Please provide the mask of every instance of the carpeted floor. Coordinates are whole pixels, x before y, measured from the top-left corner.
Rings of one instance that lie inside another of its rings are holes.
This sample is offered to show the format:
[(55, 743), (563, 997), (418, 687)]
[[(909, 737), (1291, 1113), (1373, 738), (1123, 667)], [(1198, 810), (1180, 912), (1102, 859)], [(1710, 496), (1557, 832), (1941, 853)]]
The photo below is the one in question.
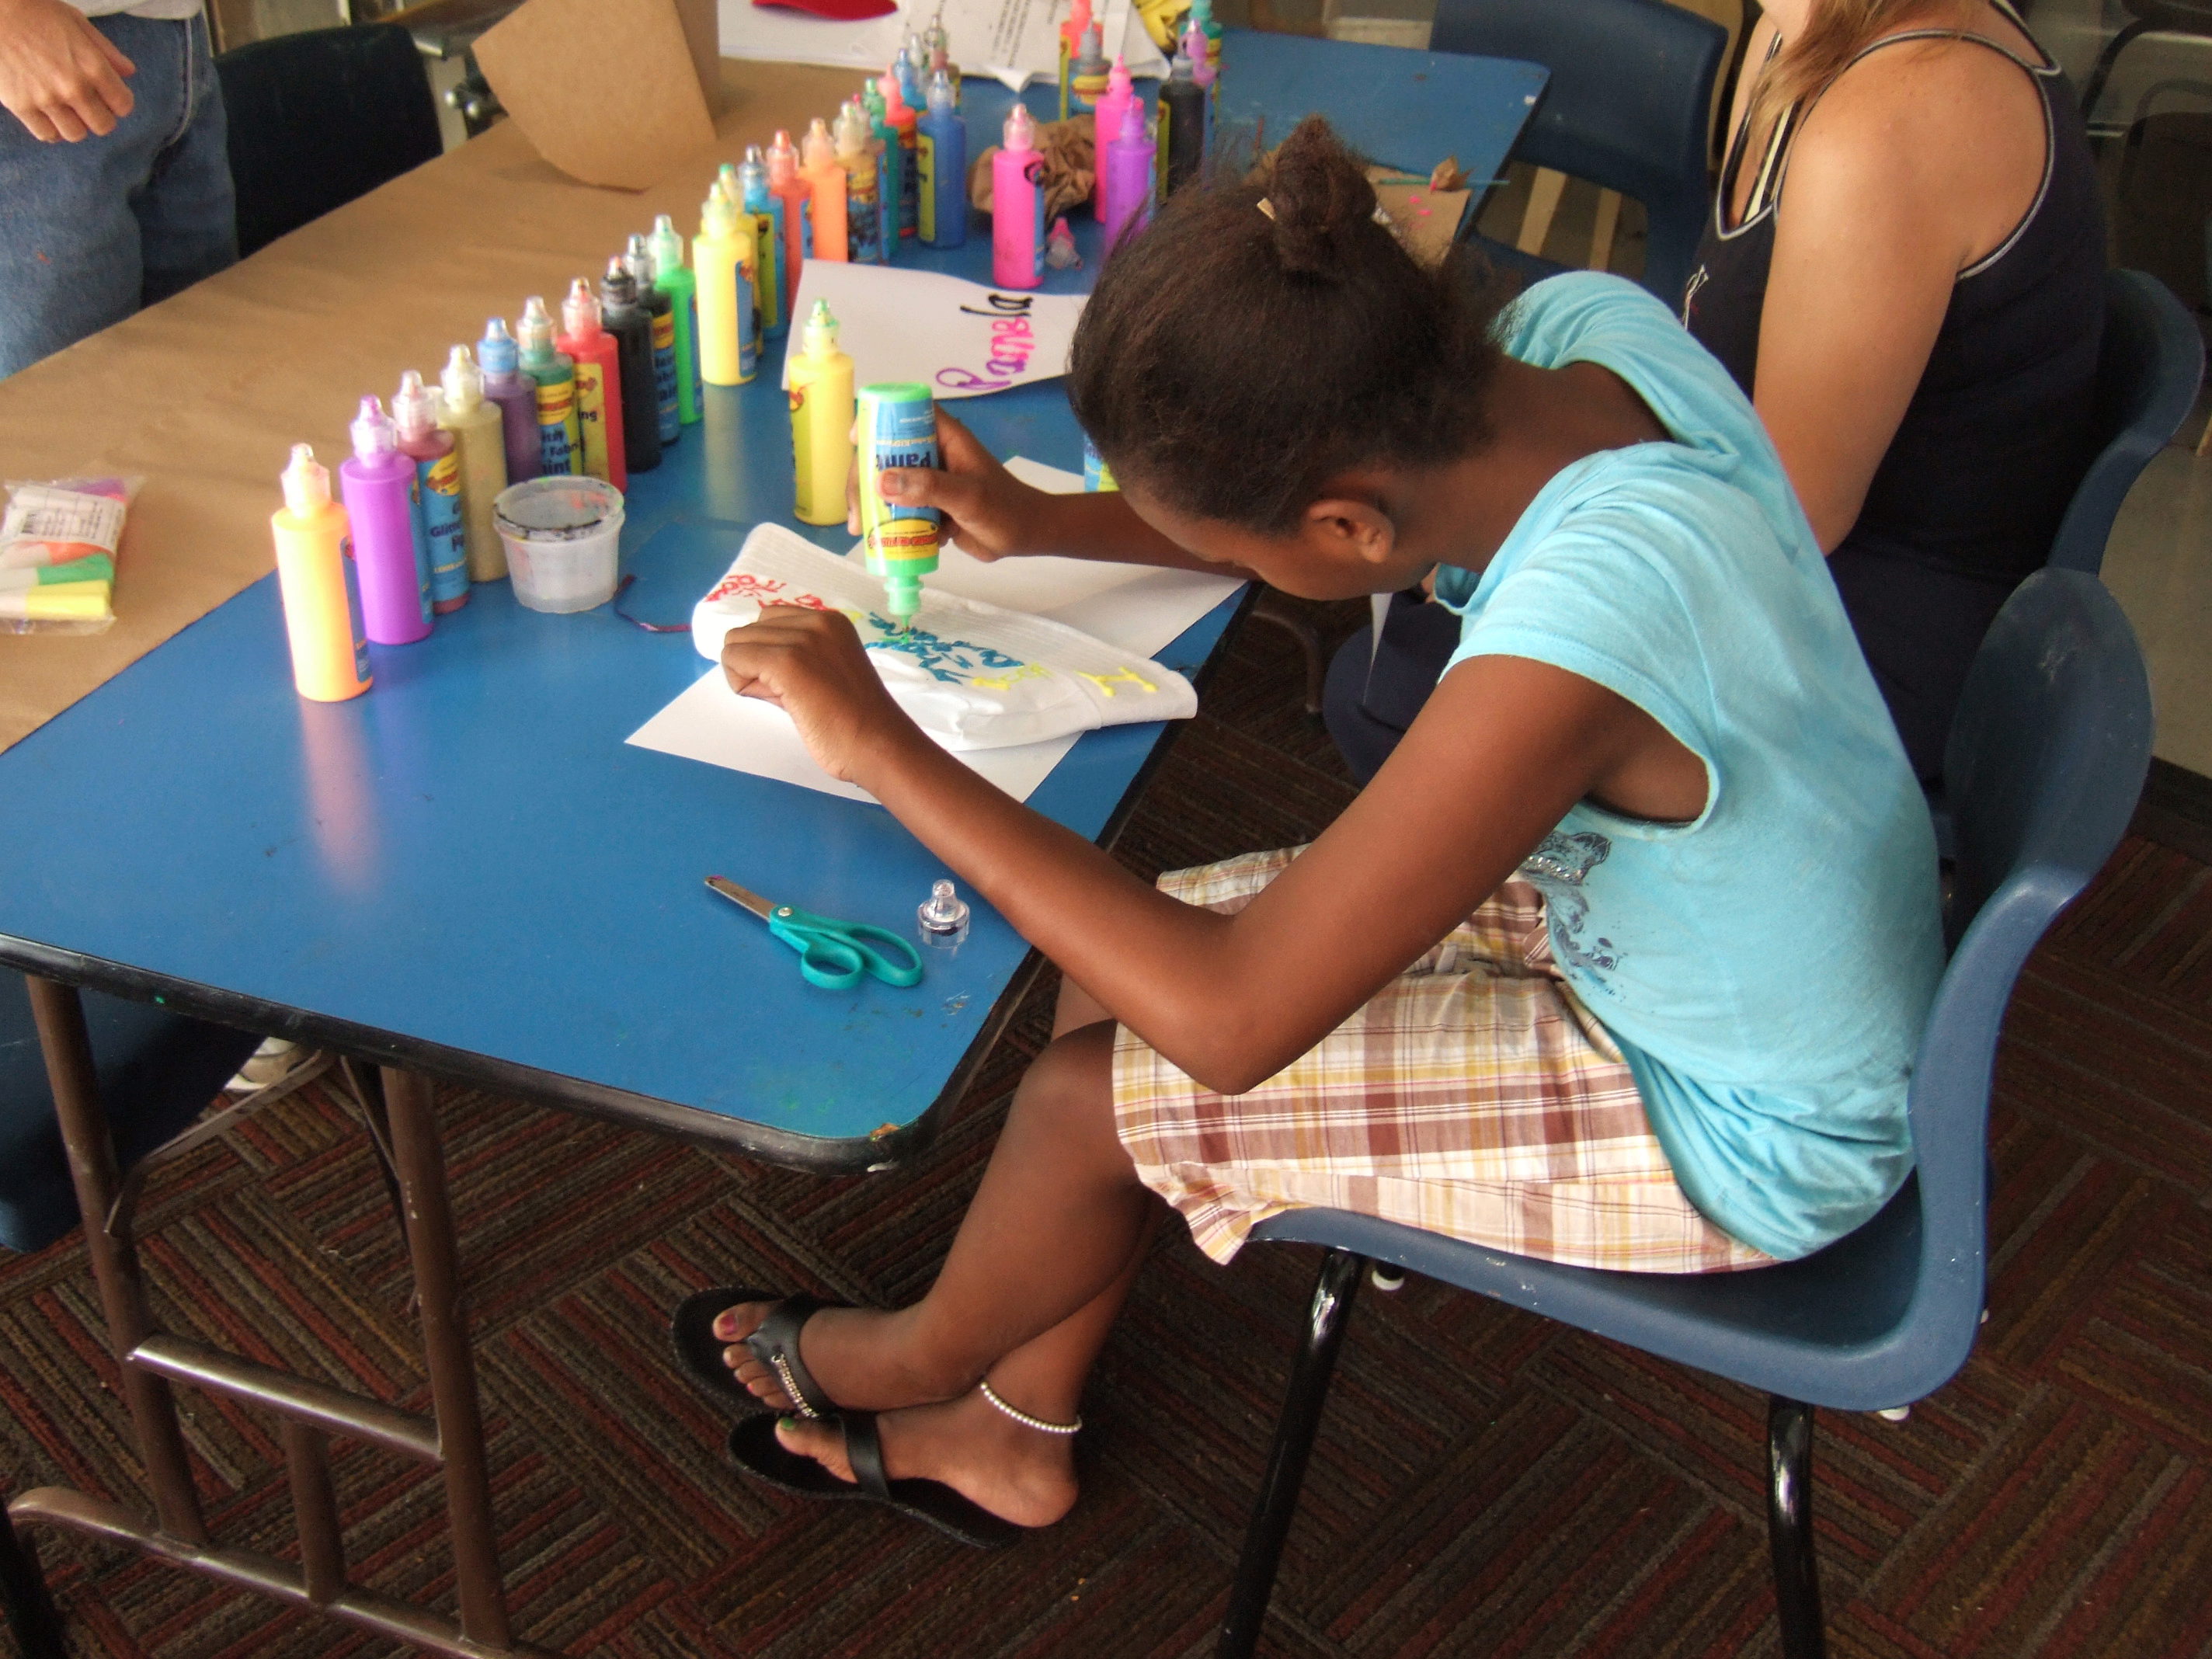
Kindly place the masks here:
[[(1210, 1645), (1315, 1261), (1308, 1250), (1257, 1246), (1219, 1272), (1176, 1237), (1158, 1249), (1087, 1402), (1085, 1499), (1070, 1521), (998, 1557), (977, 1556), (879, 1514), (777, 1500), (720, 1465), (718, 1419), (664, 1360), (664, 1315), (689, 1288), (735, 1278), (894, 1302), (925, 1287), (980, 1170), (1008, 1091), (1045, 1029), (1041, 989), (930, 1156), (891, 1175), (831, 1182), (760, 1167), (470, 1091), (441, 1091), (519, 1632), (569, 1654), (616, 1659), (1204, 1656)], [(2212, 1530), (2212, 872), (2169, 812), (2130, 842), (2035, 960), (2014, 1003), (1996, 1091), (1990, 1321), (1966, 1371), (1903, 1423), (1825, 1413), (1817, 1452), (1821, 1565), (1838, 1659), (2207, 1654)], [(1746, 1390), (1421, 1281), (1360, 1302), (1287, 1560), (1265, 1650), (1285, 1659), (1413, 1655), (1761, 1656), (1775, 1651), (1759, 1478), (1763, 1403)], [(160, 1317), (182, 1333), (421, 1405), (403, 1250), (367, 1148), (333, 1099), (313, 1090), (163, 1173), (142, 1229)], [(1287, 635), (1250, 625), (1123, 841), (1123, 856), (1146, 871), (1309, 837), (1351, 794), (1323, 735), (1296, 709), (1297, 658)], [(81, 1251), (70, 1243), (0, 1264), (5, 1477), (15, 1488), (62, 1479), (137, 1498)], [(37, 1538), (79, 1652), (171, 1659), (385, 1653), (386, 1645), (115, 1552), (49, 1532)], [(337, 1462), (356, 1574), (395, 1593), (451, 1597), (429, 1472), (349, 1447)], [(272, 1422), (222, 1401), (186, 1395), (203, 1490), (219, 1537), (291, 1553), (287, 1490)], [(1357, 615), (1314, 609), (1337, 634)]]

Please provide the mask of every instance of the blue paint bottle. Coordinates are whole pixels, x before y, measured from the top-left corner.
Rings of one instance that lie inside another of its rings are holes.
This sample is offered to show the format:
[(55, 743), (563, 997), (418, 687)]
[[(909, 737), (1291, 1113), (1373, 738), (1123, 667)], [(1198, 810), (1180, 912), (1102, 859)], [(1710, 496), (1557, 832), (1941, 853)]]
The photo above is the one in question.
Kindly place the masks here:
[(956, 109), (955, 94), (948, 73), (939, 70), (930, 82), (927, 111), (919, 123), (917, 149), (919, 173), (918, 228), (920, 240), (931, 246), (962, 247), (966, 240), (968, 208), (965, 189), (967, 169), (965, 124)]

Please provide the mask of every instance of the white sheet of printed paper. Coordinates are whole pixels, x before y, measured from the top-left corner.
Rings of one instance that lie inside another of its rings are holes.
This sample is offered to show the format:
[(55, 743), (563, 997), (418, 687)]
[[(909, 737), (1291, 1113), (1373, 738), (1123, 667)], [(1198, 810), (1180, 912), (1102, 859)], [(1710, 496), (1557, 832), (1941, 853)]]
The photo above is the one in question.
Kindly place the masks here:
[[(945, 0), (941, 9), (932, 0), (908, 0), (899, 12), (858, 21), (836, 21), (781, 6), (757, 6), (749, 0), (718, 0), (720, 51), (724, 57), (880, 70), (902, 46), (908, 34), (941, 15), (949, 37), (951, 56), (966, 76), (988, 76), (1017, 92), (1030, 82), (1057, 80), (1058, 27), (1068, 15), (1070, 0)], [(1133, 76), (1163, 76), (1168, 67), (1129, 0), (1108, 0), (1100, 15), (1103, 41), (1118, 41)]]
[[(967, 597), (1050, 617), (1133, 653), (1154, 656), (1237, 587), (1236, 579), (1133, 565), (1053, 557), (1021, 558), (985, 563), (948, 546), (942, 551), (939, 572), (927, 580)], [(829, 775), (808, 755), (788, 717), (770, 704), (732, 696), (714, 667), (626, 739), (632, 744), (860, 801), (873, 800), (865, 791)], [(1043, 743), (958, 753), (956, 757), (1015, 799), (1026, 799), (1077, 741), (1074, 736)], [(1024, 482), (1052, 493), (1079, 493), (1082, 480), (1073, 474), (1018, 457), (1007, 461), (1008, 470)]]
[[(894, 266), (812, 260), (805, 262), (792, 315), (803, 320), (823, 299), (839, 325), (838, 346), (854, 360), (856, 385), (910, 381), (927, 386), (939, 400), (972, 397), (1065, 374), (1073, 337), (1087, 295), (1006, 292), (942, 274)], [(789, 354), (782, 386), (789, 389)]]

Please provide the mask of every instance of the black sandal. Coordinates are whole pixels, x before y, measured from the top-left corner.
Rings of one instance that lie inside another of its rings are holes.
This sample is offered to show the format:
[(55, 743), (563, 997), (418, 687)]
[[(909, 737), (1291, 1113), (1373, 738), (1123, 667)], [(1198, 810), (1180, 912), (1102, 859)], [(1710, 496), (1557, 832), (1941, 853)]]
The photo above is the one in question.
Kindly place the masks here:
[(679, 1364), (690, 1377), (719, 1401), (751, 1411), (766, 1412), (773, 1409), (748, 1389), (725, 1361), (722, 1354), (732, 1345), (714, 1334), (714, 1322), (731, 1306), (753, 1303), (775, 1304), (768, 1317), (743, 1344), (774, 1370), (794, 1403), (795, 1414), (817, 1420), (837, 1415), (840, 1409), (819, 1387), (799, 1356), (799, 1332), (807, 1318), (825, 1307), (843, 1306), (803, 1294), (788, 1296), (757, 1288), (722, 1286), (696, 1292), (683, 1301), (671, 1320), (671, 1337)]
[(1000, 1549), (1017, 1542), (1025, 1529), (992, 1514), (943, 1482), (920, 1479), (889, 1480), (885, 1474), (875, 1413), (851, 1411), (839, 1413), (844, 1429), (846, 1452), (857, 1481), (842, 1481), (816, 1460), (787, 1450), (775, 1436), (778, 1418), (763, 1415), (739, 1423), (730, 1433), (727, 1452), (739, 1470), (781, 1491), (811, 1498), (877, 1502), (974, 1548)]

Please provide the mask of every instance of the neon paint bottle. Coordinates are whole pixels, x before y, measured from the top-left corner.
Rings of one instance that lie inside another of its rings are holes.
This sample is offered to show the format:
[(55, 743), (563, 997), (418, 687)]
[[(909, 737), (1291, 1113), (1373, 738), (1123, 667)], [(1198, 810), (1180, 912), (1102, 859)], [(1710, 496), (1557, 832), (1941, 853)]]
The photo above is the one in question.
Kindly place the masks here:
[(755, 247), (755, 281), (759, 306), (760, 334), (763, 338), (777, 337), (787, 331), (789, 312), (787, 275), (784, 267), (781, 219), (782, 202), (769, 191), (766, 167), (759, 146), (750, 146), (738, 171), (741, 194), (732, 194), (725, 184), (725, 193), (751, 222)]
[(947, 248), (965, 246), (968, 213), (966, 193), (967, 158), (965, 123), (957, 112), (954, 90), (949, 75), (940, 70), (931, 78), (927, 110), (918, 125), (917, 151), (920, 176), (918, 192), (918, 238), (927, 246)]
[(553, 325), (541, 295), (527, 298), (519, 328), (519, 364), (534, 384), (540, 447), (538, 476), (577, 475), (582, 471), (582, 444), (573, 360), (555, 349)]
[(663, 448), (679, 441), (682, 425), (676, 345), (676, 325), (673, 304), (657, 285), (657, 264), (644, 234), (634, 234), (629, 239), (622, 260), (636, 287), (639, 304), (647, 311), (649, 319), (659, 437)]
[(365, 396), (350, 428), (355, 454), (340, 465), (341, 489), (350, 528), (366, 634), (370, 641), (382, 645), (405, 645), (427, 637), (432, 626), (427, 570), (418, 563), (414, 525), (416, 479), (413, 461), (398, 452), (396, 431), (379, 398)]
[(1122, 58), (1117, 55), (1109, 70), (1107, 88), (1093, 109), (1094, 164), (1094, 186), (1091, 203), (1094, 215), (1103, 222), (1105, 216), (1105, 179), (1110, 145), (1121, 136), (1123, 112), (1135, 95), (1130, 75)]
[(879, 480), (884, 469), (935, 469), (939, 465), (934, 404), (928, 386), (915, 383), (883, 383), (860, 389), (857, 401), (859, 505), (867, 569), (885, 583), (887, 611), (902, 629), (909, 625), (921, 604), (921, 578), (938, 569), (940, 527), (937, 508), (893, 505), (883, 497)]
[(657, 392), (650, 313), (641, 302), (635, 281), (620, 256), (611, 257), (599, 289), (602, 325), (617, 341), (622, 404), (622, 422), (629, 470), (632, 474), (654, 469), (661, 460)]
[(885, 103), (885, 118), (896, 130), (900, 156), (900, 186), (898, 200), (898, 229), (902, 239), (917, 236), (918, 231), (919, 193), (918, 167), (918, 112), (904, 100), (896, 73), (888, 70), (876, 81)]
[(303, 698), (321, 702), (346, 701), (369, 690), (373, 679), (353, 562), (347, 556), (349, 522), (346, 510), (331, 501), (328, 471), (315, 461), (311, 446), (300, 444), (292, 447), (290, 462), (282, 477), (285, 505), (271, 516), (276, 562), (296, 690)]
[(1094, 20), (1085, 31), (1077, 60), (1072, 67), (1070, 83), (1070, 115), (1093, 112), (1109, 88), (1110, 66), (1103, 52), (1103, 26)]
[(701, 227), (693, 248), (698, 284), (702, 364), (707, 382), (717, 386), (737, 386), (753, 379), (758, 359), (750, 331), (756, 293), (750, 261), (751, 216), (738, 214), (718, 184), (711, 188), (702, 206)]
[(795, 516), (806, 524), (842, 526), (847, 520), (846, 489), (854, 455), (853, 431), (855, 416), (854, 361), (837, 347), (837, 325), (824, 301), (817, 301), (801, 333), (801, 353), (788, 360), (789, 398), (793, 443)]
[(1218, 78), (1220, 68), (1224, 29), (1213, 15), (1212, 0), (1191, 0), (1189, 13), (1189, 27), (1197, 29), (1203, 34), (1206, 43), (1205, 66), (1208, 72), (1207, 81), (1201, 84), (1209, 84)]
[(562, 306), (563, 331), (554, 343), (573, 361), (576, 404), (582, 448), (581, 472), (628, 489), (626, 422), (617, 339), (603, 326), (600, 304), (587, 277), (574, 277)]
[(416, 478), (416, 510), (429, 572), (433, 612), (443, 615), (463, 607), (470, 597), (460, 492), (460, 466), (453, 434), (438, 427), (438, 396), (425, 386), (417, 370), (405, 370), (391, 406), (399, 452), (415, 462)]
[(1073, 66), (1080, 53), (1083, 38), (1093, 18), (1091, 0), (1074, 0), (1069, 15), (1059, 27), (1058, 80), (1058, 118), (1065, 120), (1075, 112), (1072, 105)]
[(1133, 98), (1123, 106), (1121, 131), (1108, 150), (1103, 175), (1105, 181), (1103, 224), (1105, 242), (1109, 254), (1125, 238), (1142, 230), (1149, 222), (1156, 168), (1156, 149), (1141, 99)]
[(1158, 195), (1162, 203), (1200, 172), (1203, 163), (1207, 125), (1206, 93), (1194, 81), (1193, 59), (1180, 46), (1171, 59), (1170, 74), (1159, 90), (1158, 147), (1160, 185)]
[[(540, 452), (535, 383), (519, 369), (519, 349), (504, 318), (492, 318), (478, 346), (478, 358), (483, 379), (483, 396), (499, 407), (502, 418), (508, 483), (520, 483), (540, 476)], [(503, 546), (500, 560), (501, 574), (505, 568)]]
[(875, 81), (866, 82), (860, 97), (870, 123), (878, 171), (879, 209), (884, 264), (892, 262), (898, 242), (898, 216), (906, 165), (898, 141), (897, 129), (889, 119), (888, 106)]
[(1042, 283), (1045, 249), (1044, 193), (1042, 182), (1042, 161), (1034, 144), (1035, 125), (1025, 106), (1016, 101), (1005, 122), (1002, 147), (994, 157), (993, 280), (997, 288), (1034, 289)]
[(1181, 39), (1180, 50), (1192, 60), (1193, 79), (1205, 95), (1207, 125), (1204, 149), (1212, 149), (1212, 126), (1217, 101), (1218, 47), (1199, 25), (1194, 16)]
[(464, 543), (469, 579), (475, 581), (499, 580), (507, 574), (504, 547), (494, 523), (494, 501), (508, 483), (501, 409), (483, 398), (482, 376), (465, 344), (453, 346), (441, 376), (443, 398), (438, 422), (454, 435), (461, 475)]
[(654, 264), (654, 287), (669, 297), (673, 321), (679, 422), (686, 425), (700, 421), (702, 380), (698, 356), (696, 276), (686, 265), (684, 239), (675, 228), (669, 215), (658, 215), (649, 241)]
[(803, 142), (800, 176), (810, 186), (805, 205), (808, 224), (808, 257), (843, 264), (849, 259), (846, 191), (848, 177), (837, 160), (835, 144), (823, 118), (814, 118)]
[(909, 33), (904, 46), (890, 66), (897, 77), (902, 99), (919, 116), (925, 105), (928, 54), (919, 33)]
[(873, 137), (865, 109), (855, 100), (841, 106), (833, 136), (837, 165), (844, 175), (848, 258), (854, 264), (883, 264), (886, 262), (882, 239), (881, 200)]
[(787, 131), (778, 130), (767, 153), (768, 190), (781, 205), (781, 248), (786, 266), (782, 289), (786, 315), (797, 293), (805, 257), (804, 240), (805, 231), (805, 205), (811, 193), (811, 185), (799, 175), (799, 156)]

